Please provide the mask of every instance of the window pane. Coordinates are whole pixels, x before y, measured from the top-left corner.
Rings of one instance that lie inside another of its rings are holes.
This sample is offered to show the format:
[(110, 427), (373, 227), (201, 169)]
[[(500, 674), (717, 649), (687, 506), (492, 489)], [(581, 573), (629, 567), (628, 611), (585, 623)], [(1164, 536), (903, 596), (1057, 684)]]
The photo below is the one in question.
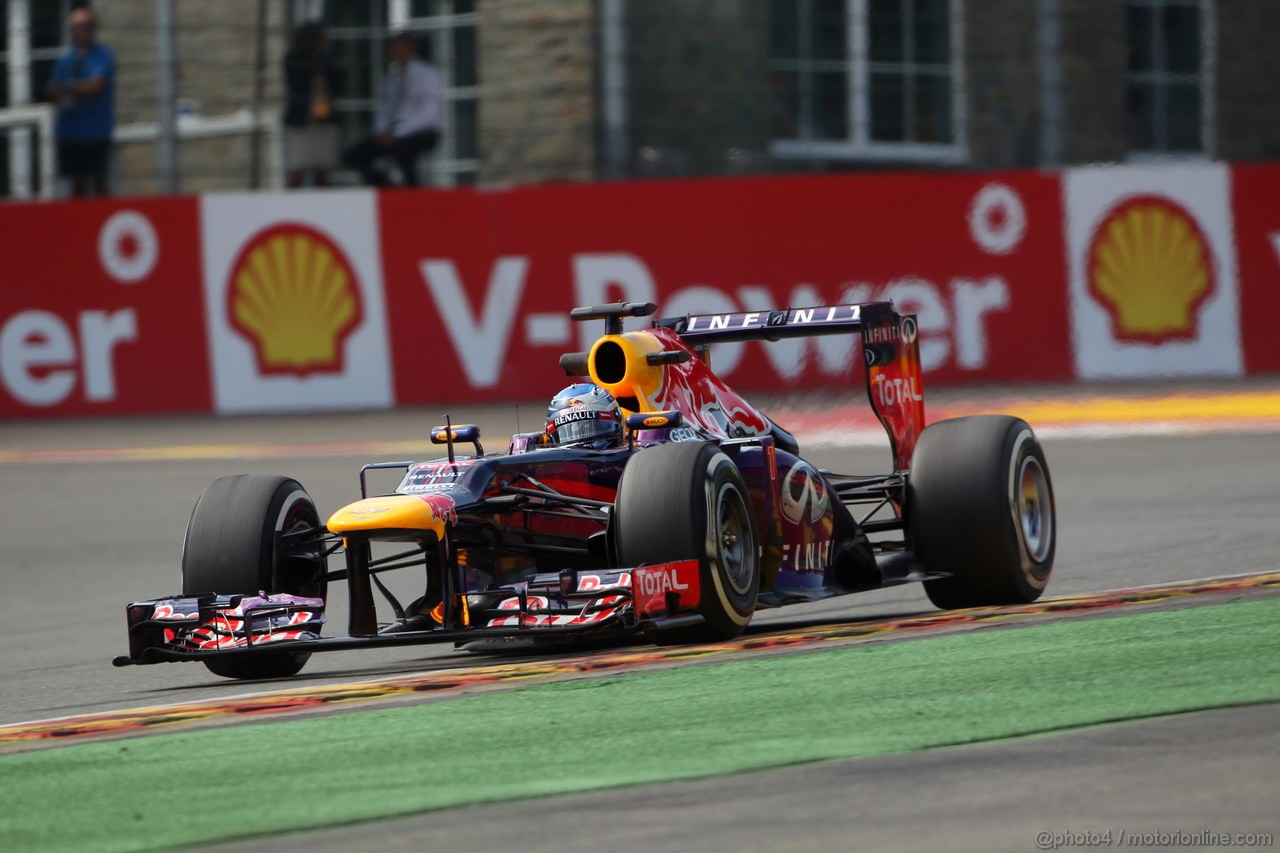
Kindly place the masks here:
[[(31, 81), (33, 100), (42, 100), (44, 90), (52, 75), (56, 60), (48, 59), (46, 60), (37, 60), (31, 63)], [(0, 103), (7, 103), (7, 101), (0, 101)]]
[(902, 0), (870, 0), (868, 19), (871, 60), (877, 62), (898, 62), (903, 60), (903, 34), (904, 30)]
[(948, 63), (950, 58), (950, 38), (948, 0), (916, 0), (913, 35), (913, 61), (923, 63)]
[[(44, 153), (36, 137), (33, 132), (33, 140), (31, 160), (31, 188), (33, 193), (37, 192), (40, 188), (40, 177), (43, 161)], [(56, 152), (53, 156), (55, 161), (53, 164), (56, 170)], [(111, 160), (108, 160), (108, 168), (110, 168)]]
[(816, 0), (812, 7), (811, 38), (813, 58), (821, 60), (843, 60), (846, 56), (847, 35), (844, 0)]
[(771, 56), (776, 59), (795, 59), (799, 57), (799, 2), (795, 0), (773, 0), (770, 4), (770, 32)]
[(1154, 67), (1153, 44), (1153, 11), (1150, 7), (1130, 5), (1127, 10), (1127, 26), (1129, 57), (1128, 67), (1131, 72), (1151, 71)]
[(774, 70), (771, 75), (773, 137), (784, 139), (798, 139), (799, 113), (799, 99), (798, 76), (795, 72)]
[(1201, 103), (1200, 90), (1198, 84), (1170, 84), (1167, 91), (1167, 150), (1179, 152), (1195, 152), (1201, 150)]
[(871, 139), (878, 141), (903, 141), (905, 137), (904, 105), (905, 81), (903, 74), (895, 73), (875, 73), (871, 75), (871, 117)]
[[(381, 74), (381, 68), (375, 68), (375, 59), (381, 56), (381, 45), (367, 39), (335, 39), (333, 43), (335, 53), (345, 68), (343, 87), (340, 97), (347, 99), (357, 99), (366, 100), (373, 97), (374, 89), (374, 74)], [(382, 65), (378, 60), (377, 65)]]
[(938, 143), (948, 143), (952, 142), (951, 87), (950, 77), (938, 75), (919, 76), (915, 81), (915, 120), (916, 138), (912, 141)]
[(843, 72), (814, 74), (810, 88), (811, 96), (810, 111), (812, 136), (822, 139), (842, 139), (848, 136), (847, 108), (848, 102), (847, 75)]
[(476, 84), (477, 80), (476, 43), (474, 27), (459, 27), (453, 30), (454, 38), (453, 72), (451, 86), (471, 86)]
[[(427, 31), (419, 30), (411, 33), (418, 58), (425, 62), (432, 64), (437, 64), (437, 60), (447, 52), (441, 42), (442, 39), (447, 39), (451, 37), (451, 30), (441, 29)], [(447, 75), (452, 69), (441, 68), (441, 73)]]
[(1155, 149), (1154, 126), (1154, 88), (1151, 84), (1131, 82), (1127, 95), (1127, 124), (1130, 151), (1151, 151)]
[(1172, 5), (1163, 9), (1163, 26), (1166, 49), (1166, 69), (1172, 72), (1200, 73), (1200, 10), (1194, 6)]
[(477, 103), (474, 99), (459, 100), (453, 104), (453, 114), (456, 157), (460, 159), (473, 159), (477, 157)]
[(475, 11), (475, 0), (416, 0), (411, 0), (409, 7), (409, 18), (427, 18), (439, 14), (469, 14)]
[(339, 134), (342, 148), (353, 144), (369, 133), (374, 121), (374, 114), (372, 110), (367, 108), (356, 108), (348, 110), (335, 109), (335, 115), (339, 129)]
[[(58, 0), (44, 0), (44, 2), (28, 3), (30, 9), (31, 45), (33, 49), (56, 46), (69, 42), (69, 34), (63, 14), (63, 3)], [(4, 15), (4, 10), (0, 8), (0, 15)]]
[(371, 3), (364, 0), (326, 0), (325, 7), (324, 21), (328, 27), (362, 27), (375, 25), (382, 20), (382, 15), (374, 15), (377, 3)]

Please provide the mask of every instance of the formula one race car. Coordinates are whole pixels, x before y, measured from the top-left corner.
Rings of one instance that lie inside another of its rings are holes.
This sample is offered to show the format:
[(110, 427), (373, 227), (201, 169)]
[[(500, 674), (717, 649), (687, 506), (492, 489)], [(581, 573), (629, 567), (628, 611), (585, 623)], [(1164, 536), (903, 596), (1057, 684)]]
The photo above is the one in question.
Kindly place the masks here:
[[(187, 530), (182, 563), (183, 594), (128, 604), (129, 652), (116, 665), (202, 660), (213, 673), (234, 679), (294, 675), (315, 651), (502, 638), (579, 638), (609, 632), (642, 632), (655, 643), (714, 642), (740, 634), (756, 611), (917, 580), (942, 609), (1026, 602), (1041, 596), (1052, 570), (1056, 538), (1053, 494), (1046, 459), (1030, 426), (1013, 416), (981, 416), (942, 421), (925, 428), (916, 320), (883, 303), (679, 317), (626, 333), (622, 318), (653, 314), (653, 304), (617, 303), (571, 311), (575, 321), (604, 320), (605, 332), (588, 351), (560, 357), (566, 375), (584, 377), (616, 398), (626, 427), (619, 445), (604, 449), (557, 446), (545, 431), (515, 435), (506, 454), (485, 454), (475, 425), (437, 427), (431, 436), (448, 454), (433, 461), (378, 463), (360, 469), (361, 498), (323, 520), (301, 484), (279, 476), (243, 475), (216, 480), (198, 499)], [(709, 343), (764, 340), (826, 334), (860, 334), (869, 403), (889, 434), (893, 472), (863, 477), (820, 471), (800, 456), (796, 439), (730, 389), (709, 367)], [(328, 584), (343, 580), (350, 596), (347, 637), (320, 638)], [(388, 591), (377, 575), (408, 567), (426, 568), (425, 594), (406, 608)], [(403, 468), (403, 478), (392, 495), (366, 496), (366, 470)], [(396, 619), (379, 621), (373, 587), (385, 594)], [(330, 570), (327, 558), (344, 553), (345, 567)], [(403, 543), (375, 558), (373, 544)]]

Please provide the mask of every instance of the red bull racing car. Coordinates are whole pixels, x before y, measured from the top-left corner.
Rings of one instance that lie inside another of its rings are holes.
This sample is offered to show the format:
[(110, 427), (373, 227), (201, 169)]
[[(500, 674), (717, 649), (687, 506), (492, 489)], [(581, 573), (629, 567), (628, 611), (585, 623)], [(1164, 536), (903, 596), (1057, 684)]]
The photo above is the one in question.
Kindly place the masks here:
[[(925, 424), (916, 320), (882, 303), (680, 317), (624, 332), (623, 318), (650, 316), (653, 304), (618, 303), (573, 310), (575, 321), (604, 321), (605, 331), (588, 352), (564, 354), (559, 362), (567, 375), (587, 378), (614, 398), (625, 427), (614, 447), (565, 447), (552, 441), (554, 430), (514, 435), (506, 453), (485, 454), (476, 425), (437, 427), (431, 437), (445, 452), (431, 461), (374, 463), (360, 469), (361, 498), (323, 520), (304, 488), (293, 479), (247, 474), (217, 480), (200, 496), (189, 522), (182, 561), (182, 594), (128, 604), (129, 654), (115, 659), (117, 665), (202, 660), (213, 673), (232, 678), (284, 677), (297, 673), (314, 651), (503, 638), (582, 638), (609, 632), (642, 632), (657, 643), (718, 641), (741, 634), (755, 611), (920, 580), (933, 603), (945, 609), (1033, 601), (1050, 578), (1057, 538), (1049, 467), (1031, 427), (1013, 416), (977, 416)], [(728, 387), (709, 367), (709, 344), (827, 334), (858, 335), (870, 404), (889, 436), (893, 469), (882, 475), (856, 476), (820, 470), (802, 458), (796, 438)], [(393, 569), (426, 573), (422, 598), (404, 607), (378, 578)], [(328, 590), (345, 583), (349, 614), (346, 636), (321, 637)], [(403, 478), (392, 494), (367, 496), (366, 471), (403, 468)], [(381, 619), (375, 589), (386, 598)]]

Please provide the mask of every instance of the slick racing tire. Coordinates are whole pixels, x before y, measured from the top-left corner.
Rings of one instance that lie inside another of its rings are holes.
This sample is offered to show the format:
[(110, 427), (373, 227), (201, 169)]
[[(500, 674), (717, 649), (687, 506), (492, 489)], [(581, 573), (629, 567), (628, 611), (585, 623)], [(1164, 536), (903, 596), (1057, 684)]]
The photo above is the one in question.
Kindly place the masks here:
[(656, 445), (633, 456), (619, 484), (612, 524), (619, 565), (626, 567), (693, 559), (700, 562), (700, 626), (651, 633), (651, 640), (663, 644), (718, 641), (742, 634), (754, 611), (760, 583), (759, 553), (751, 504), (744, 478), (734, 462), (714, 445), (696, 442)]
[[(198, 499), (187, 528), (182, 561), (183, 593), (251, 594), (259, 591), (317, 597), (325, 597), (325, 561), (323, 547), (317, 538), (307, 536), (288, 539), (284, 536), (321, 527), (314, 503), (300, 484), (292, 479), (270, 475), (239, 475), (215, 480)], [(307, 652), (274, 651), (204, 661), (209, 670), (220, 676), (239, 679), (290, 677), (300, 671), (311, 654)]]
[(924, 582), (927, 597), (938, 607), (945, 609), (1034, 602), (1043, 592), (1052, 572), (1056, 545), (1056, 519), (1051, 479), (1043, 451), (1030, 426), (1018, 418), (999, 415), (966, 417), (938, 422), (923, 430), (913, 454), (907, 489), (906, 514), (908, 542), (927, 572), (949, 573), (948, 577)]

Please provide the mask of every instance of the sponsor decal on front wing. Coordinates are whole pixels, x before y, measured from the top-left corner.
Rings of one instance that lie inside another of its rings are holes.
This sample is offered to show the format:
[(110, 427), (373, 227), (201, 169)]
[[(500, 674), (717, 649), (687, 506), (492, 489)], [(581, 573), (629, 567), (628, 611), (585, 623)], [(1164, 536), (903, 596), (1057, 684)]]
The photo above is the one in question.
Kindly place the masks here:
[[(283, 595), (260, 597), (245, 597), (233, 606), (215, 608), (209, 620), (192, 628), (164, 628), (165, 643), (189, 650), (224, 650), (287, 641), (318, 639), (320, 626), (325, 622), (323, 599)], [(199, 619), (199, 611), (190, 612), (193, 598), (160, 603), (153, 612), (152, 618), (161, 621), (173, 621)]]
[(695, 560), (682, 561), (635, 568), (632, 573), (632, 584), (636, 613), (642, 617), (651, 616), (673, 615), (668, 605), (668, 596), (675, 596), (678, 600), (678, 610), (695, 609), (700, 599), (699, 563)]

